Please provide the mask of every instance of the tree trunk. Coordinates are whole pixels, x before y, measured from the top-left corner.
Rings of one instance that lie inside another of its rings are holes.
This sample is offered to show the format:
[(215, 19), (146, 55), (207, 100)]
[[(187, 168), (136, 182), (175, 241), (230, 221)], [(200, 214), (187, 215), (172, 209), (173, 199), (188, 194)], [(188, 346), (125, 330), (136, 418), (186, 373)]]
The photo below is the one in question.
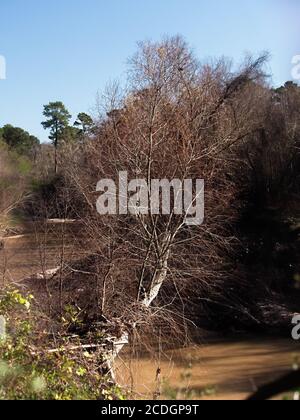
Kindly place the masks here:
[[(148, 293), (141, 302), (141, 305), (147, 308), (151, 306), (153, 302), (158, 296), (160, 292), (161, 288), (167, 277), (168, 271), (168, 263), (170, 255), (170, 240), (171, 236), (167, 235), (163, 243), (162, 249), (166, 249), (163, 254), (154, 273), (150, 288)], [(110, 373), (113, 380), (115, 381), (115, 377), (113, 368), (113, 364), (115, 360), (120, 353), (123, 349), (129, 342), (129, 332), (124, 330), (121, 338), (113, 342), (112, 341), (113, 349), (111, 356), (108, 360), (108, 365), (110, 369)], [(137, 324), (133, 323), (132, 327), (135, 328)]]
[(163, 284), (166, 279), (168, 271), (168, 262), (170, 253), (169, 249), (165, 255), (159, 262), (158, 268), (156, 269), (154, 274), (149, 292), (146, 296), (142, 302), (142, 303), (145, 307), (149, 308), (153, 302), (157, 297)]

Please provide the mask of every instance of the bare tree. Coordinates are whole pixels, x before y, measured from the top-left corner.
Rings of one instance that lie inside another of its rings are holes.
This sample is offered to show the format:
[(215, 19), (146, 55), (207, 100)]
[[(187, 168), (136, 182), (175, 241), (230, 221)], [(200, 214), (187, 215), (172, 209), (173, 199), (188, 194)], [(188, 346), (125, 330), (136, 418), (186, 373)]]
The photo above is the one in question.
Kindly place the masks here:
[[(114, 342), (114, 356), (119, 353), (130, 334), (140, 326), (153, 322), (153, 328), (167, 326), (158, 322), (160, 316), (164, 320), (172, 318), (171, 304), (177, 298), (182, 304), (181, 321), (186, 320), (185, 307), (190, 297), (204, 287), (208, 288), (224, 277), (224, 260), (235, 242), (231, 227), (236, 217), (236, 198), (237, 190), (232, 178), (233, 170), (239, 161), (239, 148), (241, 143), (247, 141), (260, 128), (261, 120), (257, 110), (257, 91), (262, 89), (264, 81), (262, 70), (265, 56), (255, 61), (248, 60), (242, 69), (235, 74), (223, 61), (210, 65), (200, 65), (183, 40), (177, 36), (158, 43), (140, 43), (138, 54), (130, 61), (129, 90), (123, 97), (115, 86), (109, 99), (110, 106), (99, 125), (97, 138), (85, 144), (85, 152), (79, 156), (72, 156), (72, 163), (69, 167), (69, 175), (90, 209), (83, 222), (89, 235), (89, 243), (97, 257), (97, 276), (103, 279), (103, 287), (96, 290), (102, 294), (100, 315), (119, 326)], [(113, 179), (117, 184), (120, 171), (127, 171), (130, 179), (146, 179), (148, 187), (153, 179), (184, 180), (205, 179), (205, 198), (206, 218), (203, 226), (186, 226), (187, 213), (180, 215), (176, 212), (176, 194), (172, 195), (170, 215), (154, 214), (147, 212), (134, 215), (99, 216), (95, 209), (97, 197), (95, 184), (102, 179)], [(165, 300), (166, 293), (160, 293), (168, 285), (174, 293)]]
[(298, 175), (299, 155), (299, 120), (300, 90), (298, 86), (292, 83), (288, 83), (283, 87), (276, 90), (272, 90), (262, 87), (258, 87), (257, 98), (257, 109), (260, 115), (261, 123), (257, 131), (253, 132), (251, 140), (241, 145), (241, 157), (245, 164), (242, 171), (239, 171), (239, 176), (243, 183), (249, 190), (248, 192), (257, 205), (261, 207), (273, 206), (282, 203), (286, 203), (286, 196), (291, 202), (291, 197), (297, 192), (299, 183)]

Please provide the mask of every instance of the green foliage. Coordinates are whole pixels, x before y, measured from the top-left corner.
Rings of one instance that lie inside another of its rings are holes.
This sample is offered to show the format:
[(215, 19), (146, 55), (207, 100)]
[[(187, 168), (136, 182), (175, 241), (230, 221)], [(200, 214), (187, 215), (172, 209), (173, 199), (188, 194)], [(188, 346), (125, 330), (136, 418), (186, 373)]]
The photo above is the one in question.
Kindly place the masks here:
[(77, 119), (75, 123), (73, 124), (76, 126), (80, 126), (82, 129), (84, 131), (93, 125), (93, 119), (88, 114), (84, 113), (79, 113), (77, 117)]
[(7, 320), (7, 329), (6, 336), (0, 340), (0, 399), (5, 400), (102, 400), (124, 399), (119, 388), (108, 383), (101, 374), (98, 365), (97, 355), (85, 352), (67, 351), (69, 341), (65, 338), (56, 352), (50, 352), (44, 343), (43, 347), (37, 337), (39, 332), (32, 308), (34, 301), (33, 295), (25, 295), (14, 289), (8, 289), (0, 298), (0, 314)]
[(73, 127), (69, 124), (71, 117), (72, 117), (62, 102), (50, 102), (49, 104), (44, 106), (44, 110), (43, 114), (47, 120), (41, 123), (45, 129), (50, 129), (50, 134), (49, 138), (53, 143), (56, 148), (63, 142), (67, 144), (82, 140), (83, 137), (91, 131), (94, 125), (91, 117), (85, 113), (79, 113)]
[(18, 168), (17, 166), (18, 172), (22, 175), (29, 175), (32, 170), (32, 166), (31, 164), (27, 159), (20, 157), (18, 160)]
[(64, 131), (69, 125), (69, 122), (71, 118), (71, 114), (68, 111), (63, 103), (58, 101), (59, 102), (51, 102), (47, 105), (44, 106), (44, 110), (43, 114), (46, 119), (41, 125), (46, 129), (50, 129), (50, 134), (49, 138), (53, 143), (56, 148), (58, 147), (60, 141), (62, 140)]
[[(26, 176), (30, 174), (33, 168), (33, 165), (29, 153), (22, 152), (22, 148), (12, 148), (7, 145), (0, 136), (0, 149), (1, 159), (3, 160), (2, 165), (2, 172), (10, 167), (13, 168), (14, 175), (22, 175)], [(3, 173), (0, 172), (1, 179), (3, 179)]]
[(75, 127), (78, 127), (79, 131), (79, 136), (82, 138), (80, 139), (84, 139), (85, 136), (93, 131), (94, 127), (94, 123), (92, 117), (85, 113), (79, 113), (77, 117), (77, 119), (74, 124)]
[(8, 145), (0, 141), (0, 231), (1, 229), (1, 225), (8, 228), (7, 223), (12, 216), (12, 212), (20, 203), (25, 194), (29, 189), (30, 182), (33, 176), (33, 165), (31, 161), (27, 156), (21, 155), (15, 150), (10, 149)]
[(0, 302), (0, 311), (2, 315), (9, 315), (11, 310), (15, 309), (16, 306), (23, 307), (28, 311), (30, 310), (31, 302), (33, 300), (33, 296), (31, 295), (24, 296), (17, 290), (12, 290), (8, 289), (5, 294), (1, 297)]
[(34, 136), (31, 135), (27, 132), (21, 128), (15, 127), (11, 125), (6, 125), (0, 129), (0, 140), (8, 145), (10, 149), (15, 151), (19, 154), (31, 157), (35, 150), (40, 144), (39, 140)]
[(91, 117), (86, 113), (82, 113), (78, 114), (77, 119), (72, 127), (69, 124), (71, 116), (66, 108), (62, 102), (52, 102), (44, 107), (44, 116), (48, 119), (42, 123), (42, 124), (45, 129), (50, 129), (50, 135), (49, 137), (52, 141), (55, 147), (57, 147), (62, 143), (68, 144), (78, 142), (76, 141), (81, 141), (83, 137), (91, 131), (93, 126), (93, 121)]
[(81, 133), (79, 129), (75, 127), (69, 126), (65, 128), (64, 129), (61, 134), (61, 137), (64, 144), (69, 144), (76, 143), (80, 137)]

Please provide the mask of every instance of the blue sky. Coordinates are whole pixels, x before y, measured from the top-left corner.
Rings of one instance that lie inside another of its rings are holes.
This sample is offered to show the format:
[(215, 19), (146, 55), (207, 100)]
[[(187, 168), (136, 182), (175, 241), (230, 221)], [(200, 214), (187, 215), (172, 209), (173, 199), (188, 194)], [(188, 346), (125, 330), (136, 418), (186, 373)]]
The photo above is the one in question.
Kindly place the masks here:
[(47, 140), (47, 134), (40, 125), (42, 118), (42, 106), (52, 100), (62, 100), (74, 116), (81, 111), (90, 112), (95, 105), (97, 91), (101, 91), (109, 81), (125, 77), (127, 58), (135, 52), (137, 41), (147, 39), (158, 40), (162, 35), (182, 34), (200, 59), (222, 56), (232, 57), (238, 63), (246, 52), (258, 53), (267, 49), (271, 54), (270, 71), (273, 75), (273, 84), (278, 85), (291, 78), (291, 58), (300, 53), (300, 0), (89, 0), (1, 0), (0, 11), (0, 55), (5, 56), (7, 64), (7, 80), (0, 80), (0, 125), (10, 123), (24, 128), (37, 136), (43, 141)]

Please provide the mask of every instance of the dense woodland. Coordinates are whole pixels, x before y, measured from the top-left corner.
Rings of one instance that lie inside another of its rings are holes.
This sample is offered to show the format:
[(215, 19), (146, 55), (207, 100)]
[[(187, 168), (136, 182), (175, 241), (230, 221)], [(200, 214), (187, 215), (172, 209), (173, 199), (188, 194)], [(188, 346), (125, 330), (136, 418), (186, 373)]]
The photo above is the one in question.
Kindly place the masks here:
[[(61, 266), (50, 272), (55, 267), (44, 267), (42, 278), (25, 279), (18, 285), (4, 285), (0, 293), (0, 314), (6, 315), (15, 351), (7, 351), (7, 341), (0, 345), (0, 358), (11, 364), (23, 366), (36, 387), (29, 392), (15, 372), (2, 390), (3, 396), (35, 397), (38, 391), (46, 398), (121, 398), (121, 392), (114, 382), (113, 363), (119, 353), (130, 346), (143, 346), (154, 350), (159, 336), (166, 347), (194, 340), (206, 330), (228, 335), (253, 332), (267, 335), (290, 336), (292, 316), (299, 311), (300, 295), (299, 239), (300, 227), (300, 88), (291, 81), (276, 89), (272, 87), (265, 71), (268, 56), (248, 57), (237, 68), (224, 59), (208, 63), (200, 63), (182, 39), (176, 36), (159, 43), (141, 43), (137, 52), (130, 62), (126, 88), (113, 83), (104, 93), (97, 115), (80, 114), (74, 119), (61, 101), (45, 105), (43, 127), (49, 131), (49, 144), (40, 144), (39, 140), (22, 129), (7, 125), (0, 129), (0, 238), (13, 233), (12, 219), (44, 225), (48, 219), (76, 220), (76, 234), (90, 254), (69, 263), (62, 253)], [(205, 179), (205, 220), (202, 226), (185, 226), (183, 217), (176, 215), (101, 216), (96, 212), (97, 181), (107, 178), (117, 180), (119, 171), (127, 171), (132, 178), (155, 179)], [(54, 367), (65, 373), (66, 377), (52, 376), (47, 372)], [(45, 349), (64, 348), (53, 358)], [(81, 355), (90, 349), (90, 358)], [(83, 391), (77, 382), (85, 383)], [(23, 331), (17, 337), (14, 332)]]

